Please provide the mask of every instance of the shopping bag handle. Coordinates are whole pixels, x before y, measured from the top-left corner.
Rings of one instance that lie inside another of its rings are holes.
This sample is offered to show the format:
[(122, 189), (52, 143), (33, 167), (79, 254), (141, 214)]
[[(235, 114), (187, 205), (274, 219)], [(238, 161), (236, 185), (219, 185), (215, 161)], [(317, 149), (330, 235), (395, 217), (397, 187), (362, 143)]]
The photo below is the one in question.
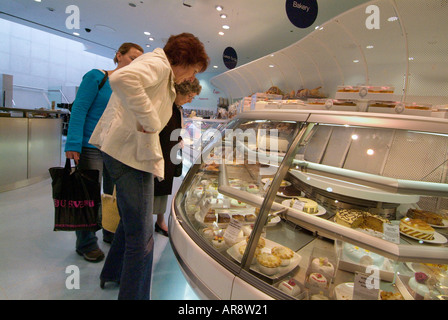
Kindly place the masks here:
[(66, 158), (65, 169), (65, 170), (70, 171), (71, 171), (71, 160), (70, 158)]

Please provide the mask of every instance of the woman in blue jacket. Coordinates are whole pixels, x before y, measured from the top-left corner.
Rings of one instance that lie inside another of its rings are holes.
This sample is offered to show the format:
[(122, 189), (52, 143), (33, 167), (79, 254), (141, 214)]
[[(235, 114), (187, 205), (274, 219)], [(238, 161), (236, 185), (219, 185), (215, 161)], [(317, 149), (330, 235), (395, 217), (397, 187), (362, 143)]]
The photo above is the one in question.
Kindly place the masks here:
[[(85, 74), (80, 85), (74, 102), (72, 106), (65, 148), (66, 158), (74, 159), (80, 169), (92, 169), (99, 170), (100, 174), (100, 181), (103, 174), (103, 161), (101, 153), (97, 148), (88, 142), (93, 131), (104, 111), (107, 105), (112, 92), (109, 82), (108, 77), (117, 70), (131, 63), (134, 59), (143, 54), (143, 50), (139, 45), (131, 43), (124, 43), (119, 48), (114, 58), (117, 68), (111, 71), (105, 71), (97, 69), (93, 69)], [(76, 252), (84, 257), (85, 261), (96, 262), (100, 261), (104, 258), (104, 254), (98, 245), (95, 232), (89, 231), (76, 231)], [(105, 178), (103, 188), (105, 193), (113, 194), (113, 184)]]

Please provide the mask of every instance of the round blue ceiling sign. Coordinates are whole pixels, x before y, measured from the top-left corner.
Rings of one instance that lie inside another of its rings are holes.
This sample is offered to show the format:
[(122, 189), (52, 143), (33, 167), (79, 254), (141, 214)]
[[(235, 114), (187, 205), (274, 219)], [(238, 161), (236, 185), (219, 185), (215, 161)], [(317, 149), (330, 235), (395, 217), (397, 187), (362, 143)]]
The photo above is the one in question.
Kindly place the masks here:
[(238, 60), (236, 51), (232, 47), (228, 47), (224, 50), (223, 55), (223, 61), (225, 65), (228, 69), (232, 69), (236, 67), (237, 63)]
[(292, 24), (299, 28), (307, 28), (312, 25), (315, 21), (317, 17), (318, 11), (318, 7), (317, 0), (286, 0), (285, 6), (287, 15)]

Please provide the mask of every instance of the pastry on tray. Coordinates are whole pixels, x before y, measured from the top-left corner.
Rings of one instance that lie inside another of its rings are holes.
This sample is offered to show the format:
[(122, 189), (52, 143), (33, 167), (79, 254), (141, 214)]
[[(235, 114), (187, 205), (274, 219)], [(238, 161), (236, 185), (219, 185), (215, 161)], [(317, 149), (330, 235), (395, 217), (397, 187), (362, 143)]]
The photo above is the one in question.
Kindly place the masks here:
[(282, 246), (276, 246), (271, 249), (271, 254), (272, 254), (280, 258), (281, 260), (281, 266), (285, 266), (289, 265), (291, 257), (292, 259), (294, 255), (294, 252), (290, 249), (286, 247)]
[(258, 266), (260, 271), (265, 274), (268, 275), (272, 275), (276, 274), (279, 270), (278, 268), (281, 264), (281, 260), (280, 258), (276, 256), (266, 252), (261, 252), (257, 257)]

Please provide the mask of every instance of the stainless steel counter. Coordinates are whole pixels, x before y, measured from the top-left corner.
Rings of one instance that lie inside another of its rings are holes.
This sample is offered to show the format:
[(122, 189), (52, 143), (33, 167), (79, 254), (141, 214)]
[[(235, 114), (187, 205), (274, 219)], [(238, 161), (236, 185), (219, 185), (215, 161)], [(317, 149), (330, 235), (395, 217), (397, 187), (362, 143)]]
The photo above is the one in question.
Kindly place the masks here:
[[(43, 111), (39, 110), (34, 110), (10, 108), (0, 108), (0, 111), (16, 111), (23, 112), (24, 118), (8, 117), (0, 117), (0, 192), (4, 192), (26, 186), (40, 181), (49, 177), (48, 168), (61, 165), (62, 127), (62, 120), (58, 115), (69, 112), (64, 110), (58, 111), (47, 110)], [(37, 118), (25, 117), (28, 115), (36, 112), (44, 112), (48, 114), (55, 114), (55, 118)]]

